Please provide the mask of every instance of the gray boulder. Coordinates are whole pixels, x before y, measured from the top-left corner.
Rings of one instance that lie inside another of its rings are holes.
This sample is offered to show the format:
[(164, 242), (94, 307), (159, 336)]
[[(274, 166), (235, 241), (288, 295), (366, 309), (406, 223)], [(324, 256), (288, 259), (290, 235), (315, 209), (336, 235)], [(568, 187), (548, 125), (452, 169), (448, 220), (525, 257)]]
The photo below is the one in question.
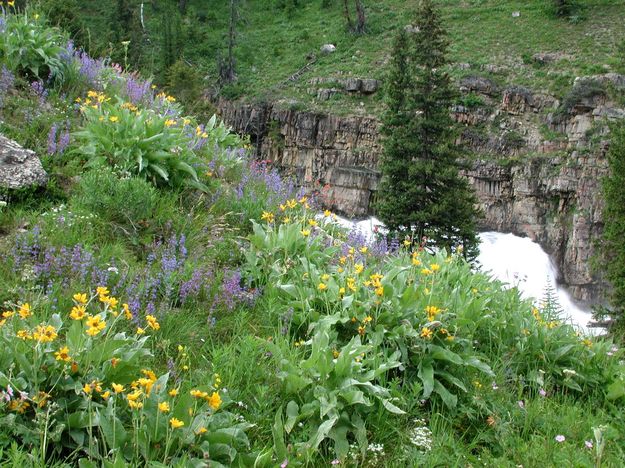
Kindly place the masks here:
[(48, 176), (39, 159), (33, 151), (23, 148), (14, 141), (0, 135), (0, 188), (18, 189), (35, 185), (39, 186), (47, 184)]
[(320, 49), (321, 53), (326, 54), (330, 54), (336, 51), (336, 46), (332, 44), (324, 44)]

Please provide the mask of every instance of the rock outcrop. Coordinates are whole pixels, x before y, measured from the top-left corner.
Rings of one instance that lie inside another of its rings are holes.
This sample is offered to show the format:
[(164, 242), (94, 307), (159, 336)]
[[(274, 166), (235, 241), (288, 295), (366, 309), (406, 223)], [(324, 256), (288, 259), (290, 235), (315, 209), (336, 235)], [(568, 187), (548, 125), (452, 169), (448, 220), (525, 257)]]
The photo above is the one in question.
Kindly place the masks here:
[(23, 148), (14, 141), (0, 135), (0, 188), (18, 189), (35, 185), (46, 185), (48, 177), (39, 159), (33, 151)]
[[(500, 88), (490, 80), (474, 76), (465, 79), (459, 84), (463, 92), (479, 96), (482, 102), (454, 106), (451, 116), (465, 127), (458, 141), (474, 155), (472, 168), (465, 174), (474, 186), (485, 213), (481, 228), (527, 236), (541, 244), (555, 259), (563, 282), (569, 286), (575, 298), (585, 301), (598, 301), (605, 286), (591, 267), (594, 243), (602, 233), (602, 215), (601, 178), (607, 174), (606, 148), (607, 120), (625, 117), (625, 111), (609, 100), (608, 93), (584, 85), (584, 79), (579, 80), (562, 103), (552, 96), (517, 87)], [(379, 177), (378, 162), (381, 151), (380, 122), (374, 117), (333, 115), (285, 109), (277, 105), (250, 105), (221, 100), (218, 104), (222, 118), (237, 131), (249, 134), (256, 143), (258, 156), (272, 161), (310, 190), (319, 190), (327, 207), (357, 218), (370, 214)], [(601, 85), (625, 86), (623, 75), (607, 74), (592, 79)]]

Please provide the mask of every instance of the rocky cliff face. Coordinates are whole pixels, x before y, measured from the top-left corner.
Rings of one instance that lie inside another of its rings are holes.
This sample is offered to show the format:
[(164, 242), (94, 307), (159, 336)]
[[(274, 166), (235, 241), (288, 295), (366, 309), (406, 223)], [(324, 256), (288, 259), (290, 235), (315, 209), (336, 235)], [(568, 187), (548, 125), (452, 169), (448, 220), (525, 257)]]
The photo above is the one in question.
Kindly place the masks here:
[[(601, 179), (607, 172), (605, 135), (607, 120), (625, 117), (625, 111), (609, 98), (608, 88), (625, 90), (625, 76), (608, 74), (590, 79), (578, 79), (563, 103), (553, 97), (520, 87), (499, 88), (489, 79), (468, 76), (459, 83), (467, 104), (459, 104), (452, 109), (453, 118), (465, 127), (458, 142), (473, 154), (472, 167), (466, 174), (477, 192), (485, 214), (480, 228), (527, 236), (539, 243), (556, 261), (563, 282), (569, 286), (576, 299), (595, 302), (601, 298), (604, 285), (591, 266), (595, 242), (601, 236)], [(218, 104), (222, 118), (238, 132), (249, 134), (256, 143), (259, 157), (273, 161), (310, 191), (323, 187), (324, 202), (332, 209), (350, 216), (363, 217), (370, 214), (379, 177), (378, 162), (381, 151), (380, 122), (374, 117), (350, 116), (345, 117), (293, 110), (271, 105), (248, 105), (222, 100)]]

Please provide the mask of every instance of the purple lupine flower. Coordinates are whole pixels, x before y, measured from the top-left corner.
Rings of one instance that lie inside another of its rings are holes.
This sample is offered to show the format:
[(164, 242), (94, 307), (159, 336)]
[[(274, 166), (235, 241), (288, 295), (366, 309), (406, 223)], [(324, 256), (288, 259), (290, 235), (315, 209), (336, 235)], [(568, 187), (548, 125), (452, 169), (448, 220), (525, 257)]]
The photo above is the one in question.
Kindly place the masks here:
[(101, 73), (105, 67), (104, 59), (93, 59), (85, 52), (81, 50), (77, 50), (74, 55), (79, 64), (79, 72), (92, 87), (97, 87), (99, 78)]
[(59, 139), (57, 147), (57, 153), (62, 155), (69, 145), (70, 141), (69, 121), (63, 132), (60, 136)]
[(148, 80), (143, 80), (132, 74), (127, 76), (126, 77), (126, 93), (129, 101), (136, 105), (141, 104), (139, 103), (150, 104), (153, 100), (153, 94), (151, 91), (151, 82)]
[(31, 88), (32, 90), (39, 99), (41, 106), (45, 103), (48, 93), (48, 92), (45, 88), (42, 80), (38, 80), (31, 83)]
[(13, 73), (12, 73), (3, 65), (0, 71), (0, 107), (2, 107), (4, 98), (8, 91), (13, 88), (15, 77)]
[(47, 151), (49, 155), (51, 155), (56, 154), (57, 150), (57, 127), (56, 123), (52, 125), (48, 134), (47, 145)]

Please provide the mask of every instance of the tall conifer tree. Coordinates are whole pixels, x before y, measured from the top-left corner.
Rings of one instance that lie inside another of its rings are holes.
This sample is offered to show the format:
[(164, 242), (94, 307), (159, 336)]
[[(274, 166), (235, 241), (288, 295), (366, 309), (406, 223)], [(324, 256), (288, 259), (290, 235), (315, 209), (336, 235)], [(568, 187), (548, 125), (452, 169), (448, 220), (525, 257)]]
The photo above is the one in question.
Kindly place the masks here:
[(610, 171), (610, 175), (603, 180), (603, 191), (605, 199), (605, 207), (603, 211), (604, 229), (603, 249), (604, 259), (604, 270), (607, 278), (612, 286), (611, 302), (617, 318), (621, 325), (625, 324), (625, 245), (623, 241), (625, 237), (625, 187), (625, 120), (611, 125), (611, 134), (610, 145), (607, 157)]
[(448, 42), (438, 13), (430, 0), (422, 0), (413, 26), (400, 32), (395, 41), (388, 78), (387, 109), (383, 120), (384, 150), (381, 163), (382, 177), (378, 192), (377, 212), (381, 219), (391, 230), (412, 229), (418, 236), (426, 235), (434, 245), (450, 250), (454, 245), (461, 245), (469, 258), (477, 253), (476, 227), (479, 211), (475, 208), (477, 200), (467, 181), (459, 175), (459, 153), (455, 143), (455, 133), (450, 111), (454, 96), (449, 76), (445, 71)]

